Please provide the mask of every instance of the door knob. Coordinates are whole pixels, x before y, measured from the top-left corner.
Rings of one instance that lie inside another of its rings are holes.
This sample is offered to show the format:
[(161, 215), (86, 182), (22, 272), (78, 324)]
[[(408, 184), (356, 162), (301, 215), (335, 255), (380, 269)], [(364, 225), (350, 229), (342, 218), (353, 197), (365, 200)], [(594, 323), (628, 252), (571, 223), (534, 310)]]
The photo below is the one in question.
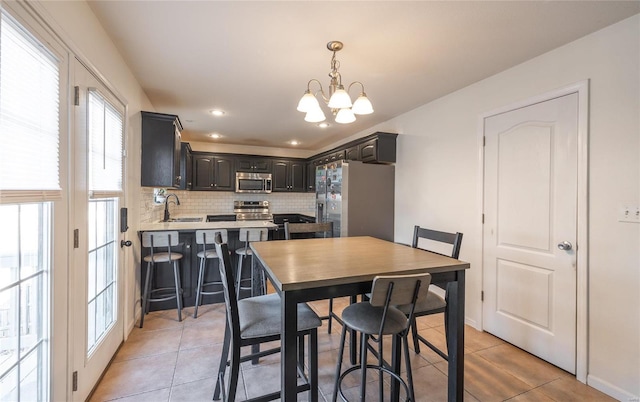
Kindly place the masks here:
[(566, 241), (563, 242), (558, 244), (557, 247), (561, 250), (568, 251), (572, 249), (572, 245), (570, 242)]
[(129, 240), (121, 240), (121, 248), (126, 247), (124, 246), (129, 247), (132, 245), (132, 242)]

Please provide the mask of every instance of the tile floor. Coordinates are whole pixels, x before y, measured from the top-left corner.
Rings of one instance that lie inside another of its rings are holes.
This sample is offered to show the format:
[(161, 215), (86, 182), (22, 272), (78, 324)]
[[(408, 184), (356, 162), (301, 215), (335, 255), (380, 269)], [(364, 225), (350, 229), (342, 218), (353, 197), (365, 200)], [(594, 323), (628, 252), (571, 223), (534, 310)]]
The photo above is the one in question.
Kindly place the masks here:
[[(221, 352), (225, 316), (223, 304), (200, 306), (198, 319), (192, 318), (193, 308), (187, 309), (182, 322), (178, 322), (175, 310), (155, 312), (148, 315), (143, 329), (135, 328), (120, 349), (89, 401), (211, 401)], [(540, 401), (614, 401), (606, 395), (577, 381), (573, 376), (493, 336), (467, 327), (465, 342), (465, 401), (511, 401), (515, 402)], [(447, 401), (447, 363), (428, 348), (423, 347), (420, 354), (411, 355), (416, 401)], [(248, 362), (241, 364), (241, 377), (238, 384), (237, 401), (279, 390), (279, 354), (262, 358), (259, 365), (253, 366)], [(328, 336), (325, 323), (319, 331), (319, 378), (320, 400), (331, 400), (339, 339), (340, 327), (337, 323), (332, 334)], [(441, 346), (444, 342), (444, 330), (441, 314), (419, 318), (419, 328), (426, 337)], [(343, 388), (350, 401), (358, 391), (356, 377), (346, 379)], [(377, 375), (372, 374), (367, 390), (376, 396), (377, 388)], [(326, 314), (327, 302), (322, 301), (311, 304), (320, 314)], [(347, 304), (348, 299), (336, 299), (335, 307), (338, 311)], [(301, 394), (299, 399), (306, 399), (306, 395)]]

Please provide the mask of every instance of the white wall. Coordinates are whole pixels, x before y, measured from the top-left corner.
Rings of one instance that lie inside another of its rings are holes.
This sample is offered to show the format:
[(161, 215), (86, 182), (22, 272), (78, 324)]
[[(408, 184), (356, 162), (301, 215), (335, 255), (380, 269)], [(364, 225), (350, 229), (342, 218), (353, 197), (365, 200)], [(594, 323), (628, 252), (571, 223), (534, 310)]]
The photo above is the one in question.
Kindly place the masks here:
[(621, 400), (629, 400), (640, 397), (640, 224), (617, 222), (618, 207), (622, 205), (640, 206), (640, 15), (628, 19), (423, 106), (372, 129), (399, 133), (396, 172), (396, 241), (409, 242), (414, 224), (464, 233), (461, 258), (472, 263), (467, 278), (467, 322), (476, 325), (481, 322), (482, 238), (480, 185), (483, 174), (479, 162), (478, 121), (480, 114), (586, 79), (590, 79), (589, 156), (589, 222), (588, 375), (588, 383)]

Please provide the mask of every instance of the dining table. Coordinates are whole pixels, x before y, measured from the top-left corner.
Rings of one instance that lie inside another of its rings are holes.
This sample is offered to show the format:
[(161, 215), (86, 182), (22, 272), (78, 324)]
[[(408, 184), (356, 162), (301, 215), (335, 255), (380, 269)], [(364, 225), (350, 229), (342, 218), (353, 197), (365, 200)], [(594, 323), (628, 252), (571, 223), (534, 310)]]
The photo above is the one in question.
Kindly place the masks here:
[[(370, 292), (374, 277), (381, 275), (393, 275), (431, 273), (432, 283), (447, 290), (447, 311), (445, 315), (447, 322), (448, 370), (448, 401), (462, 401), (464, 390), (464, 316), (465, 294), (465, 270), (469, 268), (468, 263), (439, 254), (397, 243), (368, 236), (355, 237), (318, 238), (260, 242), (253, 242), (250, 246), (253, 252), (252, 264), (254, 272), (264, 272), (281, 298), (282, 325), (281, 336), (281, 400), (289, 402), (297, 400), (297, 304), (310, 301), (349, 296), (354, 300), (356, 296)], [(393, 367), (399, 371), (400, 348), (399, 343), (392, 352)], [(318, 395), (310, 395), (310, 401), (318, 400)], [(354, 364), (355, 354), (350, 357)], [(351, 348), (353, 354), (358, 348)]]

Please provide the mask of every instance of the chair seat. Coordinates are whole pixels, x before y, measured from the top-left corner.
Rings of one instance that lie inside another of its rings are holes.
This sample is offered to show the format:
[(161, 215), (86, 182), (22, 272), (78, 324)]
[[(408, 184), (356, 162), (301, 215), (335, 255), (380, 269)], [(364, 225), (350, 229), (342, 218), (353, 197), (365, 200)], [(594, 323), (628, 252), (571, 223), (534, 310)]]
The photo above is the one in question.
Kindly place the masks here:
[[(238, 300), (238, 307), (241, 337), (247, 339), (281, 334), (281, 300), (278, 294), (271, 294)], [(321, 326), (321, 321), (313, 310), (306, 304), (300, 303), (298, 306), (298, 331), (300, 331), (316, 328)]]
[(168, 262), (178, 260), (183, 258), (183, 255), (179, 253), (173, 253), (173, 252), (170, 254), (166, 252), (162, 252), (160, 253), (153, 253), (153, 259), (151, 255), (149, 255), (144, 257), (144, 261), (147, 262), (153, 262), (157, 263)]
[(200, 258), (204, 258), (208, 259), (219, 258), (215, 249), (208, 249), (210, 250), (206, 250), (206, 252), (201, 251), (197, 253), (197, 257)]
[(252, 250), (248, 247), (243, 247), (235, 250), (235, 253), (238, 255), (242, 255), (246, 256), (248, 255), (252, 255)]
[[(384, 307), (374, 307), (368, 301), (349, 305), (342, 311), (342, 321), (349, 327), (357, 331), (367, 334), (378, 334), (384, 311)], [(397, 308), (390, 306), (388, 309), (384, 328), (383, 329), (383, 335), (397, 334), (404, 330), (407, 326), (408, 319), (405, 314)]]
[[(426, 298), (420, 299), (416, 302), (414, 314), (418, 316), (425, 312), (436, 310), (444, 309), (446, 305), (444, 298), (432, 291), (429, 291)], [(402, 306), (397, 306), (397, 308), (407, 315), (410, 313), (410, 305), (406, 305)]]

